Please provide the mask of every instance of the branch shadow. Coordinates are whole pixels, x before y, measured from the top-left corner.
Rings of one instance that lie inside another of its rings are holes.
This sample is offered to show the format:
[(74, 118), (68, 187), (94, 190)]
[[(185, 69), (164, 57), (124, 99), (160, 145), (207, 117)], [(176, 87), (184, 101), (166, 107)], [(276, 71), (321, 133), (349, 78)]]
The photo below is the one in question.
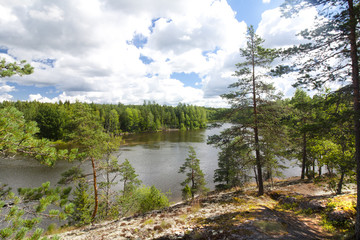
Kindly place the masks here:
[(232, 239), (236, 240), (247, 239), (263, 239), (270, 240), (274, 239), (287, 240), (295, 240), (299, 239), (306, 240), (314, 240), (331, 239), (331, 236), (325, 234), (312, 227), (310, 222), (307, 224), (288, 212), (281, 212), (262, 206), (262, 207), (248, 211), (241, 211), (217, 215), (218, 216), (207, 218), (201, 218), (197, 219), (197, 227), (182, 234), (164, 236), (156, 239), (162, 240), (179, 239)]

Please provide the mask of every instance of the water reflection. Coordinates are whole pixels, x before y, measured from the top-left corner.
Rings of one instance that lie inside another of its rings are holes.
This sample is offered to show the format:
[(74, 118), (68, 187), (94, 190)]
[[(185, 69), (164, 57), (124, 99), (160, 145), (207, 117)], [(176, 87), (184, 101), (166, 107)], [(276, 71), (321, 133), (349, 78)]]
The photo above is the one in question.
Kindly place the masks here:
[[(222, 128), (217, 128), (204, 130), (188, 131), (175, 131), (152, 133), (143, 133), (124, 136), (125, 144), (119, 149), (118, 156), (120, 162), (128, 159), (145, 185), (154, 185), (166, 193), (169, 189), (172, 192), (171, 201), (177, 201), (181, 199), (181, 187), (180, 183), (184, 180), (185, 176), (177, 172), (188, 156), (189, 146), (193, 146), (200, 161), (200, 166), (204, 173), (208, 188), (214, 189), (214, 185), (213, 181), (214, 171), (217, 167), (217, 159), (218, 149), (206, 144), (207, 137), (211, 135), (220, 133), (220, 131), (230, 126), (225, 124)], [(44, 166), (34, 160), (21, 158), (19, 159), (0, 159), (0, 182), (9, 184), (14, 190), (20, 187), (39, 187), (43, 182), (50, 181), (53, 187), (61, 176), (61, 174), (73, 165), (66, 162), (57, 162), (55, 166), (51, 168)], [(288, 176), (298, 175), (297, 169), (288, 169), (285, 175)], [(86, 172), (91, 172), (91, 165), (82, 165)], [(121, 188), (120, 184), (117, 189)]]
[(214, 189), (213, 179), (214, 171), (217, 167), (217, 156), (218, 150), (211, 146), (206, 144), (207, 136), (219, 133), (222, 129), (209, 129), (207, 130), (183, 131), (174, 131), (154, 133), (146, 133), (130, 135), (124, 137), (125, 142), (125, 146), (120, 148), (120, 162), (127, 158), (135, 169), (143, 183), (147, 185), (154, 185), (165, 192), (169, 190), (172, 192), (171, 199), (173, 201), (181, 200), (181, 187), (180, 183), (184, 180), (185, 176), (177, 172), (188, 156), (189, 146), (193, 146), (201, 163), (200, 165), (205, 175), (206, 180), (210, 189)]

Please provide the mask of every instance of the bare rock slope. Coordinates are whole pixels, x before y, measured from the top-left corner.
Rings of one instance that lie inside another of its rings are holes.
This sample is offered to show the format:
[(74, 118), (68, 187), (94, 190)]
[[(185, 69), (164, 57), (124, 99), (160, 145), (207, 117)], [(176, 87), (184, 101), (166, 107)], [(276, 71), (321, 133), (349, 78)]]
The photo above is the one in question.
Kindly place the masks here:
[[(320, 223), (320, 217), (315, 213), (325, 208), (328, 200), (332, 195), (325, 188), (314, 184), (293, 179), (286, 182), (279, 182), (268, 194), (258, 197), (255, 190), (242, 191), (238, 190), (217, 193), (215, 192), (208, 196), (188, 204), (182, 203), (162, 210), (150, 212), (146, 214), (112, 221), (104, 222), (64, 233), (60, 235), (61, 239), (83, 240), (88, 239), (98, 240), (103, 239), (328, 239), (332, 237), (330, 233), (324, 230)], [(313, 214), (296, 214), (292, 211), (286, 211), (281, 205), (309, 208)], [(293, 196), (288, 196), (289, 192)]]

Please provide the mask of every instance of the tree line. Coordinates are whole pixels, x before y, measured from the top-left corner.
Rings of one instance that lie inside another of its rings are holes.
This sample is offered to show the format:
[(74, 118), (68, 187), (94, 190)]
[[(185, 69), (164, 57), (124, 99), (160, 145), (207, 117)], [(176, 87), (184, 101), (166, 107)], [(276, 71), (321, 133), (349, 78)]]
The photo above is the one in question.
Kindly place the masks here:
[[(153, 102), (144, 102), (143, 105), (104, 104), (86, 103), (76, 103), (81, 104), (88, 105), (93, 115), (97, 117), (99, 122), (106, 132), (116, 135), (120, 135), (123, 133), (147, 132), (171, 129), (187, 130), (188, 129), (202, 129), (206, 127), (208, 121), (207, 114), (208, 112), (210, 117), (214, 116), (215, 109), (208, 109), (201, 107), (179, 103), (176, 107), (168, 106), (162, 106)], [(65, 139), (68, 132), (73, 131), (70, 119), (74, 116), (76, 109), (75, 104), (68, 101), (55, 103), (43, 103), (35, 101), (18, 101), (14, 102), (8, 101), (0, 102), (0, 108), (3, 108), (12, 106), (19, 110), (27, 121), (35, 121), (40, 130), (38, 134), (39, 138), (46, 138), (53, 141)]]

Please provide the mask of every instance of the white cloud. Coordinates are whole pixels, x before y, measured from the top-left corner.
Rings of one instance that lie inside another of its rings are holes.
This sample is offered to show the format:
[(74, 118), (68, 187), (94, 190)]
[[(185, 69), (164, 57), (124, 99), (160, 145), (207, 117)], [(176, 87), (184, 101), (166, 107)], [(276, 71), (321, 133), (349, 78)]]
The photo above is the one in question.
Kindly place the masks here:
[(34, 19), (38, 19), (42, 21), (56, 21), (54, 22), (62, 21), (63, 19), (63, 11), (59, 8), (56, 6), (43, 6), (45, 7), (41, 10), (30, 10), (29, 13), (30, 17)]
[(11, 92), (15, 90), (16, 89), (12, 86), (7, 85), (6, 83), (1, 83), (0, 81), (0, 101), (8, 101), (12, 100), (13, 96), (9, 94)]
[(262, 0), (263, 3), (270, 3), (272, 1), (270, 0)]
[(271, 10), (265, 11), (262, 15), (262, 20), (260, 23), (256, 32), (263, 38), (265, 39), (265, 45), (272, 47), (289, 47), (296, 44), (304, 43), (304, 39), (300, 36), (296, 35), (302, 30), (312, 27), (315, 21), (315, 16), (317, 16), (317, 12), (315, 8), (310, 8), (300, 11), (299, 15), (295, 17), (291, 18), (287, 18), (281, 17), (281, 13), (280, 8), (276, 8)]
[[(256, 33), (262, 37), (265, 41), (264, 46), (272, 48), (285, 48), (289, 47), (306, 42), (301, 36), (297, 36), (299, 32), (305, 29), (313, 27), (317, 13), (316, 9), (314, 8), (305, 9), (299, 12), (298, 16), (291, 18), (287, 18), (281, 17), (281, 13), (280, 8), (276, 8), (271, 10), (265, 11), (262, 15), (262, 19), (257, 29)], [(294, 89), (291, 85), (295, 83), (295, 79), (297, 78), (295, 74), (289, 74), (289, 75), (279, 78), (274, 79), (274, 86), (278, 89), (282, 91), (286, 97), (290, 97), (294, 94)], [(290, 64), (289, 60), (285, 60), (288, 62), (280, 62), (280, 60), (277, 60), (274, 65), (282, 64), (283, 65)]]
[(13, 91), (14, 91), (14, 87), (12, 86), (7, 85), (3, 85), (1, 86), (0, 87), (0, 93), (7, 93)]
[[(220, 99), (219, 95), (227, 91), (227, 86), (235, 79), (231, 76), (235, 69), (235, 65), (239, 60), (239, 48), (244, 46), (245, 40), (246, 24), (235, 19), (235, 13), (225, 0), (186, 0), (178, 1), (156, 0), (150, 2), (146, 0), (126, 0), (122, 1), (112, 0), (80, 0), (76, 2), (69, 0), (1, 0), (0, 5), (0, 45), (9, 48), (8, 53), (18, 59), (28, 59), (35, 68), (34, 74), (28, 76), (7, 78), (6, 80), (15, 82), (21, 85), (55, 86), (60, 93), (58, 97), (50, 99), (35, 93), (28, 98), (41, 101), (76, 100), (91, 102), (104, 102), (141, 103), (145, 100), (153, 100), (162, 104), (176, 104), (180, 102), (212, 106), (223, 106), (225, 102)], [(289, 25), (283, 23), (276, 10), (263, 13), (263, 21), (259, 26), (258, 33), (264, 36), (270, 45), (275, 45), (281, 36), (290, 38)], [(177, 79), (171, 79), (170, 75), (175, 72), (196, 73), (201, 79), (200, 88), (193, 88), (185, 85)], [(139, 60), (141, 55), (153, 60), (146, 64)], [(131, 45), (137, 42), (141, 47)]]
[(3, 101), (9, 101), (13, 100), (13, 96), (9, 94), (5, 93), (6, 94), (0, 94), (0, 99), (1, 103)]

